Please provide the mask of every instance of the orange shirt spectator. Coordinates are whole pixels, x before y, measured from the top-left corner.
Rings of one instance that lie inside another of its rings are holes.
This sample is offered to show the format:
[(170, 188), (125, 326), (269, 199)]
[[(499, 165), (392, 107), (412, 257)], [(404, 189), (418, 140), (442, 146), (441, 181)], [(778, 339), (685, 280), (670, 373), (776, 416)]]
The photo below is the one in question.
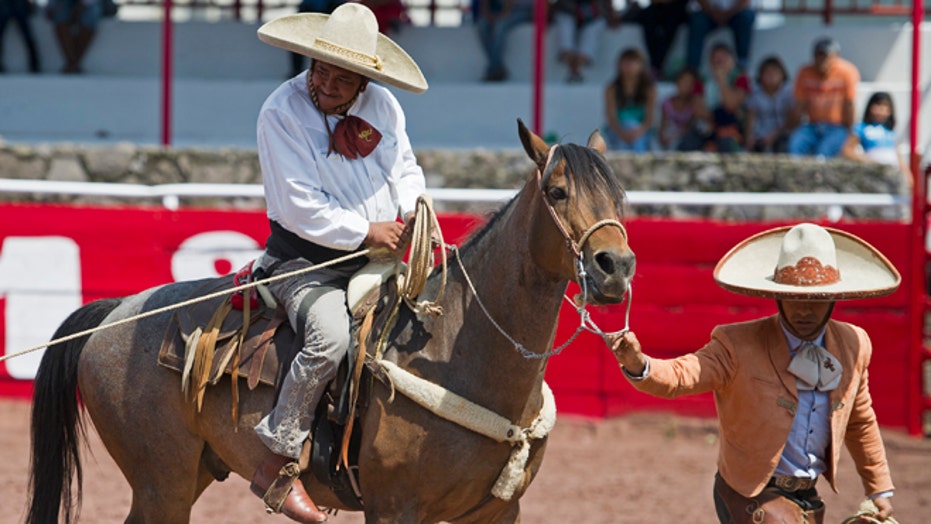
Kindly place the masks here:
[(814, 155), (828, 158), (837, 156), (847, 139), (854, 121), (854, 101), (860, 76), (856, 67), (839, 56), (840, 44), (829, 36), (817, 40), (813, 49), (813, 62), (801, 68), (797, 76), (794, 91), (796, 105), (793, 111), (793, 121), (804, 120), (789, 136), (788, 151), (790, 155)]
[(807, 110), (808, 121), (812, 123), (828, 123), (848, 126), (852, 125), (852, 112), (845, 115), (844, 107), (846, 103), (853, 104), (856, 96), (856, 89), (860, 79), (860, 75), (855, 65), (839, 56), (833, 58), (824, 75), (813, 64), (802, 67), (799, 72), (795, 83), (794, 96)]

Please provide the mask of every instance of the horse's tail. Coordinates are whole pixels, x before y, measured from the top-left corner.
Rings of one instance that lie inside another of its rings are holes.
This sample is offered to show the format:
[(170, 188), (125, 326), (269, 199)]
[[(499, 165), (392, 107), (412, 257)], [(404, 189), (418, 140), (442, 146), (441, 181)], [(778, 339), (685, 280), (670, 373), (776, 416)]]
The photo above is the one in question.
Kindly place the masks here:
[[(64, 522), (69, 523), (76, 518), (80, 507), (82, 491), (82, 471), (79, 454), (79, 448), (84, 432), (77, 392), (77, 380), (78, 362), (89, 335), (50, 346), (43, 357), (35, 378), (31, 427), (31, 457), (29, 505), (26, 524), (41, 524), (58, 523), (60, 512), (64, 514)], [(105, 299), (90, 303), (73, 312), (59, 327), (53, 336), (53, 340), (98, 326), (108, 314), (120, 304), (121, 299)], [(72, 498), (73, 481), (76, 477), (77, 496)]]

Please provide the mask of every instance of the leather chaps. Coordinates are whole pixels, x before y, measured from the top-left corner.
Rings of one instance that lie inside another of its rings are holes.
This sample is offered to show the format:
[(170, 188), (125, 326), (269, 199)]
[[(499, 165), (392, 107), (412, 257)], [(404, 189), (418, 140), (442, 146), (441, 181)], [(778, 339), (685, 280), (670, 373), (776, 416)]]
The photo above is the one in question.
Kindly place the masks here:
[(747, 498), (734, 490), (716, 473), (714, 487), (714, 501), (719, 520), (723, 524), (823, 524), (825, 506), (814, 488), (793, 492), (785, 491), (775, 487), (766, 487), (757, 497)]

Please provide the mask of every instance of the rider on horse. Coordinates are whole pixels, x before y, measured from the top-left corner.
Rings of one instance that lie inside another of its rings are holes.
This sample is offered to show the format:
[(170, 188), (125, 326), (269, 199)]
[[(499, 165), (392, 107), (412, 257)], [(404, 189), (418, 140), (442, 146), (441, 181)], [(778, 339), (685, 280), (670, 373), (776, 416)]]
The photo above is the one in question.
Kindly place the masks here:
[[(404, 114), (397, 100), (386, 88), (369, 83), (374, 80), (419, 94), (428, 86), (418, 66), (399, 46), (377, 31), (377, 22), (370, 9), (358, 3), (346, 3), (329, 15), (311, 13), (286, 16), (267, 23), (258, 32), (262, 41), (312, 58), (309, 70), (281, 84), (264, 103), (257, 122), (258, 147), (271, 230), (266, 249), (256, 266), (266, 272), (299, 270), (367, 247), (401, 251), (408, 244), (408, 230), (396, 218), (411, 219), (417, 198), (426, 189), (423, 173), (416, 161), (406, 131)], [(313, 503), (301, 483), (297, 463), (312, 426), (314, 409), (350, 346), (350, 314), (347, 309), (345, 291), (350, 277), (367, 262), (361, 257), (270, 284), (270, 289), (286, 310), (293, 327), (304, 326), (305, 341), (284, 379), (276, 406), (254, 429), (269, 451), (252, 478), (252, 490), (271, 507), (300, 522), (322, 522), (328, 518)]]

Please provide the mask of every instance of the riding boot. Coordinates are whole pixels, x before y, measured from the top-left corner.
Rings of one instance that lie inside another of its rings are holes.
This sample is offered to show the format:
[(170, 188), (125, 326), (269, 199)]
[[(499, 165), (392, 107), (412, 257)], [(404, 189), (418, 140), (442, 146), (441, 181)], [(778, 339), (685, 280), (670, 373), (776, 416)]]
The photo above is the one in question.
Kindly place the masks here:
[(282, 513), (296, 522), (305, 523), (325, 522), (328, 518), (326, 514), (320, 511), (308, 495), (299, 478), (300, 474), (300, 468), (296, 460), (275, 454), (269, 451), (255, 471), (250, 488), (254, 493), (263, 499), (269, 512)]

